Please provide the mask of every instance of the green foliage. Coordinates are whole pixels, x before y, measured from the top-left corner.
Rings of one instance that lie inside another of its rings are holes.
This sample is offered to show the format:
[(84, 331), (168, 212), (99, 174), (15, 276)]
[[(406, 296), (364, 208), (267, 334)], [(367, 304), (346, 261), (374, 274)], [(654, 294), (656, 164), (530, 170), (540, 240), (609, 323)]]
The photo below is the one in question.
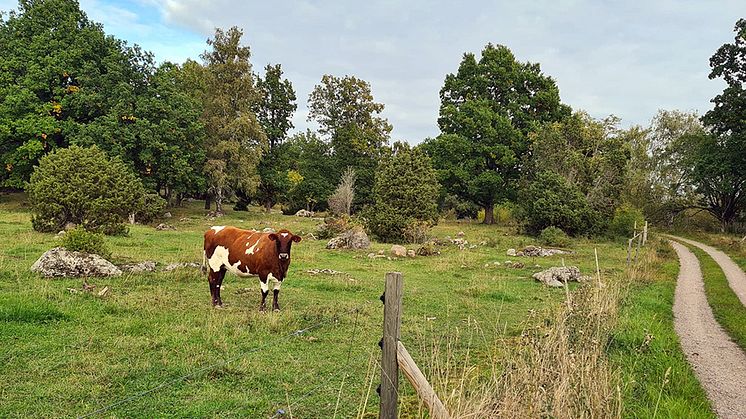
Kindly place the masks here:
[(543, 123), (561, 120), (569, 114), (569, 107), (560, 104), (559, 91), (553, 79), (542, 74), (538, 64), (518, 62), (506, 46), (487, 44), (478, 62), (471, 53), (465, 54), (457, 73), (447, 75), (440, 93), (441, 101), (439, 124), (442, 134), (436, 138), (426, 140), (424, 146), (438, 172), (440, 182), (448, 192), (486, 209), (485, 223), (493, 224), (492, 210), (495, 203), (515, 199), (523, 159), (529, 149), (528, 133)]
[(89, 231), (79, 227), (67, 231), (63, 236), (61, 242), (61, 246), (70, 251), (74, 251), (97, 254), (107, 259), (111, 257), (111, 253), (107, 245), (103, 234)]
[(123, 224), (129, 214), (136, 211), (144, 193), (142, 183), (118, 157), (111, 159), (102, 151), (96, 147), (86, 148), (72, 146), (66, 149), (61, 149), (42, 158), (32, 176), (27, 188), (33, 215), (32, 221), (35, 231), (54, 232), (63, 229), (66, 223), (72, 222), (88, 230), (112, 234), (127, 232)]
[(148, 223), (161, 216), (166, 207), (167, 202), (157, 194), (151, 193), (146, 193), (141, 198), (138, 203), (135, 213), (135, 221), (143, 223)]
[(637, 230), (641, 231), (645, 222), (645, 218), (641, 210), (628, 204), (626, 204), (617, 208), (613, 218), (609, 224), (608, 229), (608, 233), (613, 237), (620, 237), (631, 238), (634, 234), (634, 227), (637, 226)]
[(207, 135), (205, 143), (207, 160), (204, 169), (209, 192), (215, 199), (217, 212), (221, 214), (223, 200), (232, 196), (239, 190), (248, 195), (253, 194), (259, 185), (259, 177), (256, 169), (263, 151), (267, 148), (267, 136), (253, 111), (261, 97), (254, 84), (249, 47), (240, 45), (242, 32), (238, 27), (232, 27), (227, 32), (217, 28), (214, 37), (208, 40), (208, 44), (212, 49), (204, 52), (201, 56), (205, 62), (204, 76), (205, 80), (203, 121)]
[(332, 217), (326, 217), (323, 224), (316, 227), (316, 234), (317, 238), (322, 239), (328, 239), (361, 225), (358, 221), (345, 214)]
[(405, 144), (397, 143), (394, 155), (381, 163), (376, 173), (376, 179), (374, 187), (374, 205), (366, 210), (367, 227), (373, 235), (386, 242), (399, 242), (405, 239), (405, 231), (416, 221), (424, 222), (431, 225), (437, 223), (438, 216), (437, 207), (437, 199), (439, 191), (439, 186), (435, 172), (431, 165), (430, 160), (419, 148), (411, 149)]
[(445, 189), (441, 189), (442, 193), (439, 202), (439, 206), (444, 215), (448, 219), (462, 219), (466, 218), (473, 219), (478, 219), (479, 207), (471, 202), (463, 200), (456, 195), (447, 193), (443, 193)]
[(542, 230), (539, 236), (539, 239), (542, 244), (550, 246), (565, 247), (569, 247), (571, 244), (571, 240), (564, 231), (559, 228), (551, 226)]
[(555, 226), (572, 235), (598, 233), (602, 227), (602, 220), (599, 214), (591, 208), (585, 197), (576, 186), (570, 183), (562, 175), (552, 172), (540, 172), (536, 177), (521, 193), (522, 214), (528, 233), (536, 234), (548, 227)]
[(330, 146), (310, 131), (292, 136), (283, 147), (287, 147), (284, 153), (285, 162), (282, 166), (285, 170), (285, 176), (289, 186), (283, 198), (283, 214), (293, 214), (300, 209), (305, 209), (313, 211), (325, 209), (329, 198), (335, 187), (330, 179), (335, 179), (333, 167), (333, 159)]

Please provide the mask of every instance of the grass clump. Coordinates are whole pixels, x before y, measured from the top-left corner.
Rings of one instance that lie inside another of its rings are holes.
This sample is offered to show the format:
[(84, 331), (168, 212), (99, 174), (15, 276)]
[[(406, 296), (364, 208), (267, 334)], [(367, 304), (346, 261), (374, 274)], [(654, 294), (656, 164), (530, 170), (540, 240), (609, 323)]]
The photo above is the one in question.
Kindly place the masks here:
[(106, 243), (104, 235), (100, 233), (91, 232), (79, 227), (66, 232), (63, 236), (61, 242), (61, 246), (70, 251), (75, 251), (96, 254), (107, 259), (111, 257), (111, 252)]

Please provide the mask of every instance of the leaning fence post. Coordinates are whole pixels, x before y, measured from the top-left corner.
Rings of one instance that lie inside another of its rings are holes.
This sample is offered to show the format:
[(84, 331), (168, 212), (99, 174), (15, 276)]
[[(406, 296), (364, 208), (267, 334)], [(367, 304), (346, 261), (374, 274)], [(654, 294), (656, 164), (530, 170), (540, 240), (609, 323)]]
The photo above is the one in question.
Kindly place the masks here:
[(398, 272), (391, 272), (386, 274), (385, 281), (385, 291), (382, 297), (384, 304), (384, 326), (382, 344), (380, 407), (379, 419), (397, 419), (398, 390), (398, 376), (397, 343), (400, 338), (400, 331), (402, 308), (402, 274)]
[(645, 221), (644, 227), (643, 230), (642, 245), (645, 246), (647, 240), (648, 230), (648, 221)]

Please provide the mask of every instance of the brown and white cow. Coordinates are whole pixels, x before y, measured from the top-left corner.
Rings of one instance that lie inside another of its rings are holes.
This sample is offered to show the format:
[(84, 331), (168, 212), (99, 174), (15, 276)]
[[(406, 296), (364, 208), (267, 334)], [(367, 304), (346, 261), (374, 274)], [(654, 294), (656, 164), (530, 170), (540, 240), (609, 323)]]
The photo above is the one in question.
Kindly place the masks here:
[(288, 230), (281, 230), (275, 233), (265, 233), (252, 230), (245, 230), (230, 226), (214, 226), (204, 234), (204, 259), (203, 264), (207, 265), (208, 277), (213, 306), (222, 307), (220, 289), (226, 272), (231, 272), (241, 277), (259, 276), (262, 295), (259, 311), (264, 311), (266, 307), (265, 301), (269, 291), (268, 280), (274, 280), (273, 299), (273, 309), (279, 312), (278, 296), (281, 284), (286, 276), (290, 262), (290, 254), (292, 242), (301, 242), (301, 237), (294, 235)]

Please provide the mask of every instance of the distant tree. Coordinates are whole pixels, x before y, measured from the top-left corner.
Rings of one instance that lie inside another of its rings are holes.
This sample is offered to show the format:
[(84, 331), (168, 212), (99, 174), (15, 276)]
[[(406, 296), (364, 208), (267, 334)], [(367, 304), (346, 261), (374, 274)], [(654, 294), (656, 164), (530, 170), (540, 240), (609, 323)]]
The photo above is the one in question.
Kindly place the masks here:
[(558, 121), (568, 116), (571, 110), (560, 102), (559, 91), (553, 79), (543, 74), (538, 64), (517, 62), (512, 52), (505, 46), (488, 44), (483, 50), (479, 62), (472, 53), (465, 54), (457, 73), (447, 75), (440, 93), (441, 101), (439, 124), (442, 135), (425, 142), (425, 147), (439, 173), (440, 182), (450, 192), (485, 209), (484, 224), (492, 224), (494, 204), (501, 201), (515, 199), (522, 161), (529, 148), (528, 133), (538, 128), (542, 123)]
[(378, 238), (387, 242), (401, 242), (404, 238), (405, 231), (412, 223), (423, 222), (430, 226), (436, 224), (438, 219), (437, 202), (440, 186), (437, 180), (437, 175), (428, 156), (419, 148), (412, 149), (405, 143), (398, 143), (394, 145), (393, 155), (382, 161), (376, 173), (376, 177), (374, 189), (374, 205), (366, 210), (365, 215), (368, 229)]
[(314, 120), (320, 125), (319, 132), (329, 140), (334, 156), (335, 175), (339, 176), (345, 168), (352, 167), (357, 174), (358, 184), (356, 192), (356, 207), (372, 203), (372, 187), (376, 168), (379, 160), (387, 153), (386, 148), (392, 127), (385, 118), (379, 116), (384, 108), (383, 104), (374, 101), (369, 83), (353, 76), (339, 77), (324, 75), (319, 85), (315, 86), (309, 97), (309, 121)]
[(328, 198), (334, 190), (333, 177), (330, 173), (330, 169), (333, 165), (333, 158), (330, 147), (327, 143), (322, 140), (312, 131), (306, 131), (292, 136), (281, 146), (286, 149), (282, 153), (284, 162), (281, 166), (285, 168), (285, 174), (289, 187), (283, 197), (283, 212), (287, 214), (293, 214), (300, 209), (305, 209), (310, 211), (321, 210), (326, 208)]
[(280, 64), (266, 66), (264, 78), (258, 77), (256, 86), (259, 93), (260, 99), (255, 108), (258, 120), (267, 136), (269, 149), (266, 154), (262, 156), (258, 169), (260, 177), (260, 183), (258, 191), (258, 197), (267, 210), (279, 201), (281, 194), (289, 188), (285, 171), (282, 166), (283, 156), (279, 155), (287, 148), (280, 147), (287, 136), (288, 129), (293, 128), (292, 117), (297, 108), (296, 95), (291, 82), (287, 79), (282, 79), (282, 70)]
[(208, 44), (212, 49), (204, 52), (201, 56), (205, 62), (205, 83), (203, 120), (206, 132), (205, 148), (206, 160), (204, 171), (207, 180), (208, 192), (215, 198), (216, 212), (223, 213), (223, 200), (240, 190), (248, 194), (253, 194), (259, 183), (259, 177), (256, 168), (263, 151), (267, 148), (267, 138), (253, 111), (260, 98), (254, 84), (249, 47), (240, 45), (242, 31), (235, 26), (226, 31), (217, 28), (214, 37), (208, 40)]
[(32, 174), (27, 188), (32, 211), (32, 225), (35, 230), (45, 232), (54, 232), (64, 229), (67, 223), (74, 223), (88, 230), (110, 234), (125, 233), (126, 229), (123, 223), (129, 214), (138, 211), (138, 203), (144, 199), (144, 190), (140, 181), (118, 157), (110, 158), (101, 150), (96, 147), (86, 148), (72, 146), (49, 154), (41, 159), (38, 166)]
[(356, 175), (354, 169), (348, 168), (342, 175), (340, 182), (332, 195), (329, 197), (328, 201), (329, 209), (334, 213), (340, 215), (350, 215), (355, 194), (354, 184), (355, 186)]

